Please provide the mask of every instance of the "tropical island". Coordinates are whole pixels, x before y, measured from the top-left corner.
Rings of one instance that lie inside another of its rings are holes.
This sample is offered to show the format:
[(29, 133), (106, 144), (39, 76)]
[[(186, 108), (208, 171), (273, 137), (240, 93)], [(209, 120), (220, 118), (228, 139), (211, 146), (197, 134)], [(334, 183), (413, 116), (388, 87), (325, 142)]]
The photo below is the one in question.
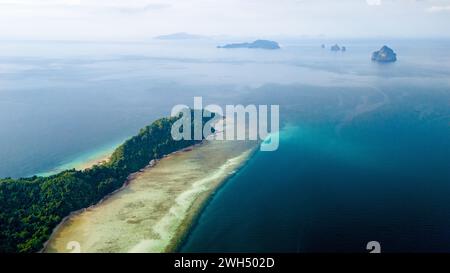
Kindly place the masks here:
[[(66, 216), (75, 211), (94, 205), (105, 197), (123, 186), (129, 176), (148, 166), (150, 162), (154, 161), (174, 152), (199, 143), (199, 140), (186, 140), (174, 141), (171, 135), (171, 126), (181, 117), (172, 117), (159, 119), (143, 129), (135, 136), (127, 140), (115, 150), (108, 161), (85, 170), (69, 170), (47, 177), (32, 176), (34, 177), (16, 179), (8, 178), (0, 179), (0, 252), (35, 252), (41, 250), (44, 244), (48, 240), (54, 229)], [(191, 125), (195, 126), (192, 118)], [(209, 120), (204, 118), (202, 122)]]
[(215, 191), (247, 161), (256, 147), (255, 142), (247, 141), (226, 141), (207, 139), (198, 144), (170, 154), (161, 159), (154, 161), (145, 168), (129, 176), (125, 186), (104, 198), (95, 205), (72, 213), (61, 221), (45, 244), (41, 252), (58, 253), (74, 252), (89, 253), (152, 253), (173, 252), (179, 249), (190, 232), (195, 221)]
[(266, 40), (256, 40), (256, 41), (249, 43), (237, 43), (227, 44), (223, 46), (217, 46), (217, 48), (221, 48), (230, 49), (239, 48), (258, 49), (270, 49), (268, 50), (280, 49), (280, 47), (278, 43), (274, 41)]
[(395, 52), (390, 48), (388, 46), (384, 45), (380, 50), (373, 52), (372, 57), (372, 61), (380, 62), (384, 63), (389, 62), (393, 62), (397, 61), (397, 56)]

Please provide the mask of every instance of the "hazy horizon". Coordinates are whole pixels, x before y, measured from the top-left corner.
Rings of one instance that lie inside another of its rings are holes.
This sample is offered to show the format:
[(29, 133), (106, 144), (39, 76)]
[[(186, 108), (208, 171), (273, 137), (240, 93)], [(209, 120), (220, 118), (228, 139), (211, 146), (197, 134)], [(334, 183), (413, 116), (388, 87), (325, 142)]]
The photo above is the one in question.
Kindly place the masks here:
[(222, 1), (195, 0), (191, 1), (171, 0), (135, 0), (129, 1), (81, 0), (0, 0), (0, 37), (4, 40), (49, 40), (136, 41), (145, 40), (160, 35), (182, 32), (208, 36), (257, 37), (269, 37), (344, 38), (450, 38), (450, 31), (447, 27), (450, 23), (450, 0), (351, 0), (335, 1), (317, 0), (313, 1), (305, 0), (256, 0), (240, 1), (236, 0)]

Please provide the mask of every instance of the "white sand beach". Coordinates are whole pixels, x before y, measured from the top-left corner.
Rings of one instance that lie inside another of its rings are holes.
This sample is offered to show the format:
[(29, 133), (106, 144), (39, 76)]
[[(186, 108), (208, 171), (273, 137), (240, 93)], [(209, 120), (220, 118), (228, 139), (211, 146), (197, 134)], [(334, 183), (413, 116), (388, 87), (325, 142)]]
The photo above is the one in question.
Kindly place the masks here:
[(98, 204), (70, 216), (57, 227), (44, 248), (43, 252), (71, 252), (71, 244), (79, 245), (79, 251), (83, 253), (100, 252), (169, 252), (174, 250), (207, 200), (223, 181), (237, 170), (250, 156), (256, 146), (256, 142), (234, 141), (207, 141), (190, 149), (172, 154), (158, 161), (156, 165), (145, 169), (133, 175), (127, 186), (113, 194)]

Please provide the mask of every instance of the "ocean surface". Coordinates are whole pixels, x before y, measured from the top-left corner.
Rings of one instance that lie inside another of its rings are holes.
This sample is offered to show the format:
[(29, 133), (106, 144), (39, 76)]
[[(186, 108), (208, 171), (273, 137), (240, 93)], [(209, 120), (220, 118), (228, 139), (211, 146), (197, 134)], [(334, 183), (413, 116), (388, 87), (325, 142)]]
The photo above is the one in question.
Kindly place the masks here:
[[(280, 147), (276, 152), (257, 152), (247, 165), (221, 187), (208, 203), (180, 247), (181, 252), (303, 252), (366, 251), (367, 241), (379, 241), (382, 251), (450, 251), (450, 106), (450, 41), (396, 40), (280, 40), (282, 50), (274, 51), (240, 49), (230, 50), (215, 48), (222, 40), (170, 41), (150, 40), (141, 42), (58, 42), (0, 41), (0, 177), (17, 177), (48, 173), (54, 170), (72, 166), (107, 151), (157, 118), (169, 115), (172, 107), (179, 103), (192, 105), (194, 96), (203, 96), (205, 104), (279, 104), (282, 125)], [(398, 62), (391, 64), (378, 64), (370, 61), (370, 54), (385, 44), (393, 48), (398, 54)], [(347, 52), (332, 53), (328, 49), (334, 43), (347, 46)], [(323, 42), (327, 49), (319, 48)]]

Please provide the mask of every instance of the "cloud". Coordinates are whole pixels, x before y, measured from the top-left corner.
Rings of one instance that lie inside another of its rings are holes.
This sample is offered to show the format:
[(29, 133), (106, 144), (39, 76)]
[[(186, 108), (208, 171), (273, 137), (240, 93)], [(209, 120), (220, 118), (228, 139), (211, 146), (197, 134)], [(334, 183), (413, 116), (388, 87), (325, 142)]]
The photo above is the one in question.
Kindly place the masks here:
[(7, 6), (18, 9), (43, 8), (47, 9), (51, 8), (54, 9), (75, 8), (98, 11), (114, 11), (122, 13), (142, 13), (153, 10), (157, 10), (167, 8), (172, 5), (145, 0), (123, 1), (112, 0), (108, 1), (104, 0), (32, 0), (0, 0), (0, 6)]
[(0, 37), (15, 39), (80, 39), (93, 40), (110, 39), (139, 40), (168, 33), (185, 32), (206, 35), (224, 35), (261, 37), (280, 36), (305, 36), (316, 37), (321, 34), (334, 37), (450, 37), (450, 31), (447, 26), (450, 22), (450, 17), (438, 12), (449, 11), (450, 0), (343, 0), (339, 1), (323, 0), (158, 0), (0, 0)]
[(54, 0), (40, 0), (36, 1), (28, 0), (0, 0), (0, 6), (3, 5), (15, 6), (20, 7), (20, 6), (24, 7), (29, 6), (40, 6), (44, 7), (55, 6), (68, 6), (81, 5), (81, 0), (58, 0), (60, 1)]
[(446, 6), (433, 6), (427, 9), (427, 11), (432, 13), (441, 12), (450, 12), (450, 5)]
[(149, 4), (142, 6), (128, 7), (130, 6), (113, 6), (109, 7), (110, 9), (115, 10), (122, 13), (128, 14), (132, 14), (143, 13), (154, 10), (158, 10), (168, 8), (172, 6), (168, 4), (164, 4), (160, 3), (162, 4)]
[(382, 3), (382, 1), (380, 0), (366, 0), (366, 3), (371, 6), (380, 6)]

